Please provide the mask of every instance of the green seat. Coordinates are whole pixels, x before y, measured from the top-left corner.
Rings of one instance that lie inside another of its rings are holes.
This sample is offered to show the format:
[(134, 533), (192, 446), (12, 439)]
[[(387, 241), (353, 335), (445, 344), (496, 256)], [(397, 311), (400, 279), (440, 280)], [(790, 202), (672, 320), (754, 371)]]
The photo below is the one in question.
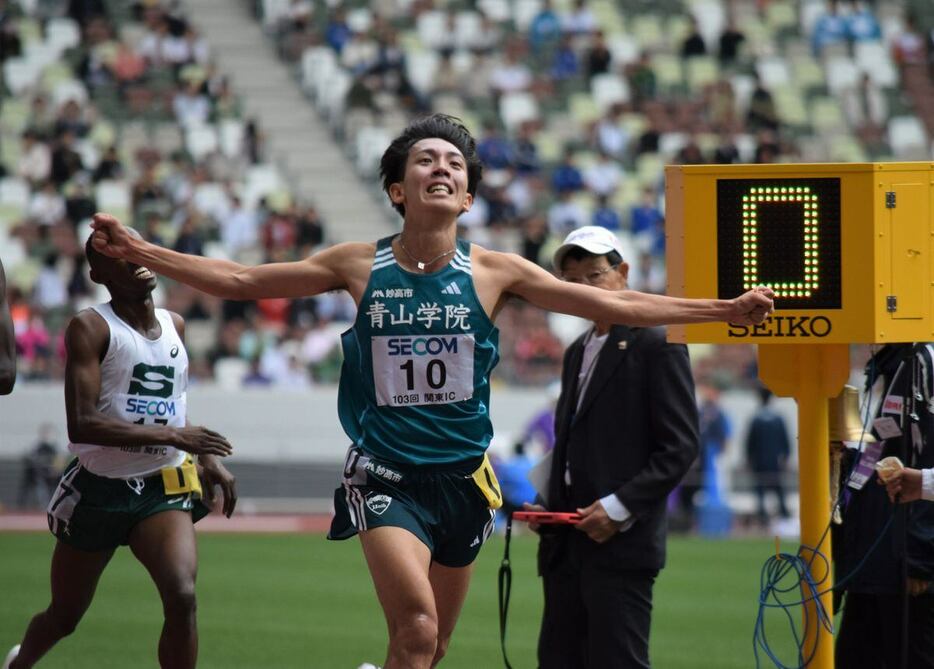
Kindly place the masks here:
[(819, 132), (834, 132), (846, 127), (846, 123), (839, 103), (835, 98), (827, 97), (819, 97), (814, 99), (811, 105), (811, 124), (815, 131)]
[(5, 130), (12, 134), (17, 135), (21, 133), (28, 125), (30, 120), (30, 108), (27, 100), (20, 98), (4, 97), (0, 103), (0, 129)]
[(598, 106), (592, 95), (582, 92), (571, 94), (569, 102), (569, 110), (571, 117), (583, 127), (595, 121), (600, 118), (600, 111)]
[(642, 48), (651, 48), (660, 45), (664, 42), (662, 22), (660, 16), (653, 14), (639, 14), (632, 19), (631, 24), (631, 31)]
[(688, 59), (685, 66), (685, 71), (687, 84), (690, 91), (697, 93), (701, 91), (707, 86), (718, 80), (720, 76), (720, 68), (718, 63), (713, 56), (699, 56)]
[(778, 116), (782, 122), (800, 128), (808, 125), (809, 119), (803, 94), (793, 83), (773, 89), (772, 94)]
[(651, 64), (656, 77), (658, 87), (663, 91), (680, 91), (683, 87), (683, 74), (681, 61), (678, 57), (671, 54), (655, 54), (652, 59)]

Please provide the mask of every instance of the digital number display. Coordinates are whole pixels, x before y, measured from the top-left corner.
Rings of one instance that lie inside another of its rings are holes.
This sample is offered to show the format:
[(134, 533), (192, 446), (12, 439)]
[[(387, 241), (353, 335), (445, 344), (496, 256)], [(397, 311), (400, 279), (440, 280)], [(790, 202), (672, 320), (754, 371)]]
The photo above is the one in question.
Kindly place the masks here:
[(840, 178), (816, 178), (808, 179), (717, 179), (718, 291), (720, 299), (730, 299), (758, 285), (765, 285), (774, 289), (776, 309), (840, 309), (841, 303)]

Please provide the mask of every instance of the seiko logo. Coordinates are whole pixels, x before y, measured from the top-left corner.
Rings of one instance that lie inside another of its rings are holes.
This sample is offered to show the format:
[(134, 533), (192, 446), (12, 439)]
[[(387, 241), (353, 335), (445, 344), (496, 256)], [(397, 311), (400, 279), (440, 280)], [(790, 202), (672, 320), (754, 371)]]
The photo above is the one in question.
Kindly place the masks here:
[(811, 317), (807, 316), (773, 316), (761, 324), (749, 326), (729, 324), (728, 337), (771, 337), (822, 338), (827, 336), (832, 330), (832, 322), (824, 316)]

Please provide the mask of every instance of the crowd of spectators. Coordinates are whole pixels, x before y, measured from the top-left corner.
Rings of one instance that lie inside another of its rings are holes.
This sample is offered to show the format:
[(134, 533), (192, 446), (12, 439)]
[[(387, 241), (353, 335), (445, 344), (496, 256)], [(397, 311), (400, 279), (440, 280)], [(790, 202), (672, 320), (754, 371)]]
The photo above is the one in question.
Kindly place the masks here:
[[(305, 80), (314, 79), (321, 51), (330, 52), (346, 79), (345, 117), (328, 116), (351, 155), (355, 152), (354, 133), (362, 123), (384, 124), (372, 113), (442, 111), (463, 117), (475, 130), (486, 171), (472, 210), (461, 218), (464, 234), (482, 243), (500, 239), (504, 229), (517, 236), (516, 248), (529, 259), (547, 266), (554, 244), (571, 229), (592, 223), (616, 231), (630, 250), (631, 286), (660, 293), (665, 287), (663, 165), (883, 160), (930, 156), (930, 137), (910, 155), (889, 140), (886, 127), (895, 105), (905, 106), (896, 68), (908, 60), (927, 60), (932, 52), (932, 25), (922, 29), (903, 7), (859, 1), (663, 3), (656, 8), (587, 0), (510, 3), (487, 0), (466, 5), (433, 1), (326, 4), (307, 0), (256, 0), (254, 7), (284, 59), (295, 63)], [(311, 86), (312, 103), (321, 105), (320, 94)], [(521, 337), (533, 341), (540, 335), (531, 329)], [(738, 370), (750, 365), (747, 354)]]
[[(625, 14), (615, 3), (585, 0), (514, 3), (485, 0), (467, 6), (430, 0), (330, 3), (308, 0), (254, 0), (253, 4), (283, 59), (301, 69), (311, 53), (328, 52), (345, 81), (337, 109), (328, 119), (351, 156), (356, 150), (354, 133), (367, 124), (386, 124), (388, 137), (412, 114), (442, 110), (465, 118), (477, 135), (486, 174), (473, 208), (461, 221), (463, 234), (477, 241), (510, 248), (546, 267), (557, 242), (572, 228), (594, 223), (612, 230), (624, 241), (632, 288), (665, 291), (663, 164), (885, 159), (898, 156), (885, 128), (899, 96), (897, 68), (929, 62), (932, 51), (931, 25), (877, 2), (782, 3), (671, 2)], [(28, 14), (15, 2), (0, 0), (0, 58), (5, 63), (27, 62), (40, 42), (63, 47), (25, 86), (8, 81), (0, 105), (0, 251), (14, 260), (11, 301), (26, 378), (56, 378), (62, 371), (61, 327), (76, 310), (103, 297), (87, 277), (81, 250), (88, 219), (99, 207), (125, 216), (148, 239), (182, 251), (255, 262), (300, 258), (327, 243), (326, 226), (313, 206), (288, 191), (265, 162), (262, 130), (244, 115), (232, 83), (220, 74), (207, 43), (174, 0), (143, 0), (126, 5), (95, 0), (32, 3)], [(340, 359), (337, 334), (354, 311), (346, 296), (240, 304), (223, 303), (163, 281), (161, 300), (189, 319), (194, 378), (296, 387), (334, 380)], [(506, 321), (500, 377), (512, 383), (539, 383), (557, 374), (562, 346), (548, 318), (521, 305), (510, 305), (501, 317)], [(711, 370), (733, 370), (736, 379), (749, 378), (750, 357), (717, 352)], [(841, 88), (829, 78), (840, 63), (857, 68), (853, 83)], [(5, 209), (4, 188), (27, 192), (14, 216)], [(268, 186), (257, 191), (254, 176)]]
[[(75, 312), (107, 297), (88, 277), (83, 248), (92, 214), (101, 208), (126, 218), (148, 240), (183, 252), (226, 257), (248, 262), (303, 258), (325, 243), (325, 225), (314, 206), (296, 200), (278, 181), (264, 190), (253, 187), (253, 174), (271, 171), (263, 162), (262, 134), (253, 122), (242, 118), (239, 101), (227, 80), (218, 74), (208, 46), (176, 2), (145, 1), (132, 4), (124, 13), (114, 12), (111, 3), (77, 0), (66, 3), (38, 3), (30, 13), (8, 0), (0, 0), (0, 51), (4, 65), (28, 62), (37, 45), (52, 45), (56, 34), (71, 32), (51, 61), (39, 67), (33, 80), (2, 91), (0, 119), (0, 250), (10, 278), (10, 301), (23, 379), (60, 379), (64, 365), (63, 328)], [(336, 336), (327, 324), (347, 319), (350, 310), (345, 300), (333, 296), (297, 302), (224, 303), (163, 279), (157, 301), (187, 318), (193, 380), (209, 379), (226, 368), (228, 384), (267, 382), (292, 389), (335, 378)], [(227, 121), (242, 130), (235, 143), (193, 152), (188, 133), (213, 132)]]

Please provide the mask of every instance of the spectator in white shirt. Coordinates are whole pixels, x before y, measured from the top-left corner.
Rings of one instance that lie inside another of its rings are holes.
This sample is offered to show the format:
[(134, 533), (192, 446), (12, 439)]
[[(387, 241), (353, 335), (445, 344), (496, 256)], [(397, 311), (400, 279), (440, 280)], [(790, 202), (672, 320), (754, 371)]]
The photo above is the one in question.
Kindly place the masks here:
[(185, 85), (175, 96), (173, 100), (173, 111), (179, 124), (186, 129), (203, 125), (207, 123), (210, 113), (210, 103), (207, 97), (200, 92), (200, 82), (196, 80), (190, 80)]
[(587, 225), (589, 221), (588, 213), (584, 209), (574, 198), (574, 191), (563, 191), (558, 194), (560, 198), (549, 208), (547, 216), (548, 226), (552, 233), (563, 236), (577, 228)]
[(593, 13), (587, 5), (587, 0), (575, 0), (574, 7), (570, 13), (563, 17), (562, 24), (564, 32), (575, 36), (580, 35), (587, 35), (591, 34), (597, 30), (597, 22)]
[(489, 85), (495, 95), (507, 93), (526, 91), (531, 87), (533, 80), (532, 71), (520, 60), (524, 50), (523, 43), (512, 38), (505, 46), (501, 59), (491, 70), (489, 74)]
[(49, 148), (44, 142), (40, 141), (36, 133), (28, 128), (21, 136), (21, 151), (16, 170), (18, 176), (35, 184), (46, 180), (50, 177), (51, 161), (51, 153)]
[(256, 211), (245, 207), (237, 194), (230, 194), (231, 206), (230, 213), (220, 221), (220, 233), (222, 242), (227, 252), (234, 258), (242, 250), (251, 248), (259, 244), (259, 217)]
[(583, 175), (584, 182), (588, 189), (597, 195), (609, 197), (616, 191), (622, 181), (623, 173), (617, 161), (604, 152), (600, 152), (597, 161), (585, 169)]
[(27, 212), (29, 218), (40, 225), (47, 226), (57, 225), (65, 216), (66, 210), (65, 200), (56, 188), (54, 183), (49, 180), (44, 182), (41, 189), (34, 193), (29, 203)]

